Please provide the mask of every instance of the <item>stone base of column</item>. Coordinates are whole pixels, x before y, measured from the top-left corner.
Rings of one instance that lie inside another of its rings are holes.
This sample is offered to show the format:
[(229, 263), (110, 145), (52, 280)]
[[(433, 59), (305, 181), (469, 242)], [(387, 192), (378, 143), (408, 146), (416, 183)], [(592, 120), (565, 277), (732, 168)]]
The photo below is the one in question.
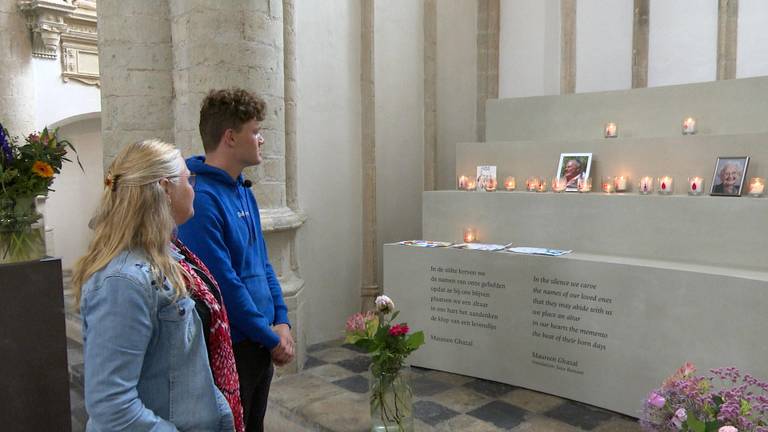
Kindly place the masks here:
[(288, 308), (288, 316), (292, 326), (292, 335), (294, 339), (296, 352), (294, 361), (283, 367), (276, 369), (276, 375), (279, 376), (295, 373), (302, 369), (306, 359), (306, 332), (304, 327), (307, 322), (304, 294), (304, 287), (305, 283), (303, 279), (294, 276), (280, 281), (283, 289), (283, 296)]

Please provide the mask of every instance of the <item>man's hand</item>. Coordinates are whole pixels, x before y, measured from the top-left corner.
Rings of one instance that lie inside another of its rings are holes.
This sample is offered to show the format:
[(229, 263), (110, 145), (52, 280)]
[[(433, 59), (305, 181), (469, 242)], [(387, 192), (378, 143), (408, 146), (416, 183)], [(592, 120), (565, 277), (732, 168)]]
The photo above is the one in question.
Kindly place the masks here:
[(271, 351), (273, 363), (278, 366), (283, 366), (291, 362), (294, 357), (294, 342), (290, 332), (290, 327), (286, 324), (278, 324), (273, 329), (280, 339), (279, 344)]

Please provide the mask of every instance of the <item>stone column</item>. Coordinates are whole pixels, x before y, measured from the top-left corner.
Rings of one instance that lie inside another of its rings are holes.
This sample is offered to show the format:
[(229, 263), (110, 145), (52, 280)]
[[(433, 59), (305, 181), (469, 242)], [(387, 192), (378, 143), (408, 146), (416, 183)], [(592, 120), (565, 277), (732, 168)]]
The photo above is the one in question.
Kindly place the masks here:
[(374, 24), (374, 0), (363, 0), (361, 4), (361, 130), (362, 139), (361, 143), (362, 149), (361, 153), (363, 176), (362, 206), (363, 220), (363, 251), (362, 262), (361, 311), (373, 309), (375, 297), (381, 293), (379, 282), (377, 246), (378, 242), (376, 213), (376, 163), (375, 84), (375, 72), (374, 55), (375, 51)]
[(31, 37), (23, 15), (19, 9), (16, 0), (0, 0), (0, 55), (0, 60), (3, 64), (0, 68), (0, 122), (12, 135), (23, 136), (31, 132), (35, 123), (33, 74), (31, 65), (32, 57)]
[(97, 11), (101, 85), (102, 119), (102, 140), (104, 148), (104, 164), (106, 168), (122, 146), (132, 142), (150, 138), (158, 138), (173, 143), (174, 133), (171, 34), (168, 5), (165, 0), (137, 0), (133, 1), (113, 0), (99, 0)]
[[(254, 92), (264, 98), (268, 106), (267, 116), (262, 124), (262, 133), (265, 137), (264, 160), (258, 167), (250, 168), (243, 174), (254, 182), (253, 189), (259, 203), (262, 223), (269, 249), (271, 262), (281, 282), (298, 349), (297, 362), (285, 370), (294, 371), (305, 359), (305, 338), (302, 325), (304, 281), (298, 277), (295, 255), (295, 232), (305, 218), (296, 205), (295, 188), (287, 189), (286, 169), (295, 175), (295, 148), (293, 140), (296, 131), (286, 131), (286, 89), (291, 90), (293, 81), (286, 87), (285, 78), (283, 2), (274, 0), (252, 0), (232, 2), (211, 2), (207, 0), (170, 0), (170, 16), (172, 36), (175, 142), (187, 154), (198, 154), (203, 151), (198, 129), (200, 103), (210, 89), (218, 88), (241, 87)], [(291, 138), (291, 161), (287, 159), (286, 136)], [(290, 35), (293, 30), (292, 2), (285, 5), (290, 13)], [(291, 46), (290, 53), (292, 66), (295, 59), (295, 52)]]
[(479, 0), (477, 4), (478, 8), (477, 21), (477, 101), (475, 121), (476, 125), (475, 133), (477, 141), (485, 141), (486, 113), (486, 102), (490, 99), (497, 99), (499, 95), (499, 52), (500, 30), (500, 0)]

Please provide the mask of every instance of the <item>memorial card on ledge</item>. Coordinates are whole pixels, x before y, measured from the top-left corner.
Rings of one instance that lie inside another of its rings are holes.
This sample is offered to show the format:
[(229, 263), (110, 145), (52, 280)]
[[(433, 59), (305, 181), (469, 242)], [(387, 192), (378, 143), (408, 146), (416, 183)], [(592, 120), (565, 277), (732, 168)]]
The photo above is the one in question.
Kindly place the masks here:
[(718, 157), (712, 182), (711, 195), (720, 196), (741, 196), (743, 185), (747, 170), (749, 161), (749, 157)]
[(497, 186), (497, 166), (483, 165), (485, 166), (477, 166), (476, 191), (495, 191)]
[(578, 179), (589, 179), (592, 157), (592, 153), (561, 153), (556, 175), (557, 178), (565, 178), (565, 190), (571, 192), (578, 191)]

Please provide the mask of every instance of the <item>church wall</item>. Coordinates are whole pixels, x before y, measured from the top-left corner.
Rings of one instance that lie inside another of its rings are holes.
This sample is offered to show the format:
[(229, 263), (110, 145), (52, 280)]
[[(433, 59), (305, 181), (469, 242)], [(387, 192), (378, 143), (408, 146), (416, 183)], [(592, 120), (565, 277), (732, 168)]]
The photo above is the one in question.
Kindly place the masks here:
[(740, 0), (739, 5), (737, 45), (737, 60), (736, 77), (738, 78), (768, 75), (768, 57), (765, 52), (768, 45), (768, 10), (768, 3), (763, 0)]
[(301, 276), (305, 280), (306, 306), (310, 324), (306, 328), (308, 344), (341, 338), (346, 317), (358, 310), (360, 301), (362, 236), (361, 133), (360, 70), (360, 2), (356, 0), (334, 0), (321, 3), (299, 1), (296, 5), (297, 74), (298, 98), (297, 104), (298, 182), (299, 203), (309, 218), (297, 233), (297, 250)]
[(714, 0), (680, 0), (676, 1), (652, 0), (650, 4), (649, 30), (648, 87), (711, 81), (716, 80), (718, 16), (718, 2)]
[(103, 190), (103, 153), (101, 141), (101, 119), (97, 116), (90, 117), (61, 126), (59, 130), (60, 136), (69, 140), (76, 146), (84, 171), (75, 163), (65, 163), (59, 176), (57, 176), (52, 186), (55, 191), (51, 192), (45, 206), (46, 226), (53, 228), (53, 244), (46, 244), (49, 252), (62, 258), (63, 269), (71, 269), (78, 258), (84, 254), (92, 237), (88, 224), (97, 206)]
[[(508, 98), (560, 94), (561, 32), (561, 15), (560, 2), (556, 0), (501, 0), (499, 98)], [(713, 81), (717, 76), (718, 0), (686, 0), (676, 1), (650, 0), (648, 27), (648, 50), (647, 85), (651, 87)], [(576, 93), (585, 92), (630, 89), (632, 76), (633, 0), (577, 0), (576, 5), (577, 15), (575, 32), (576, 56)], [(768, 16), (768, 4), (759, 0), (741, 0), (738, 5), (738, 18), (736, 52), (736, 78), (768, 75), (768, 60), (763, 49), (768, 42), (768, 29), (764, 26)]]
[(32, 68), (34, 76), (35, 100), (35, 129), (39, 130), (54, 123), (80, 114), (100, 112), (101, 106), (100, 91), (98, 87), (84, 84), (74, 81), (64, 82), (61, 77), (62, 72), (60, 59), (48, 59), (32, 58)]
[(437, 2), (437, 75), (436, 79), (437, 129), (437, 189), (450, 189), (454, 187), (455, 181), (452, 167), (455, 167), (456, 142), (468, 142), (476, 140), (476, 118), (475, 109), (477, 94), (477, 45), (476, 41), (478, 4), (476, 0), (457, 2)]
[(585, 92), (604, 91), (631, 88), (633, 0), (578, 0), (577, 5), (576, 44), (576, 93)]
[(375, 99), (376, 186), (378, 241), (379, 283), (382, 283), (383, 244), (406, 239), (419, 238), (421, 234), (421, 195), (423, 190), (424, 144), (424, 90), (423, 23), (424, 3), (410, 0), (392, 0), (384, 2), (375, 2), (375, 21), (374, 26), (375, 48)]
[(560, 0), (502, 0), (500, 4), (499, 98), (504, 98), (543, 95), (554, 95), (560, 93)]

